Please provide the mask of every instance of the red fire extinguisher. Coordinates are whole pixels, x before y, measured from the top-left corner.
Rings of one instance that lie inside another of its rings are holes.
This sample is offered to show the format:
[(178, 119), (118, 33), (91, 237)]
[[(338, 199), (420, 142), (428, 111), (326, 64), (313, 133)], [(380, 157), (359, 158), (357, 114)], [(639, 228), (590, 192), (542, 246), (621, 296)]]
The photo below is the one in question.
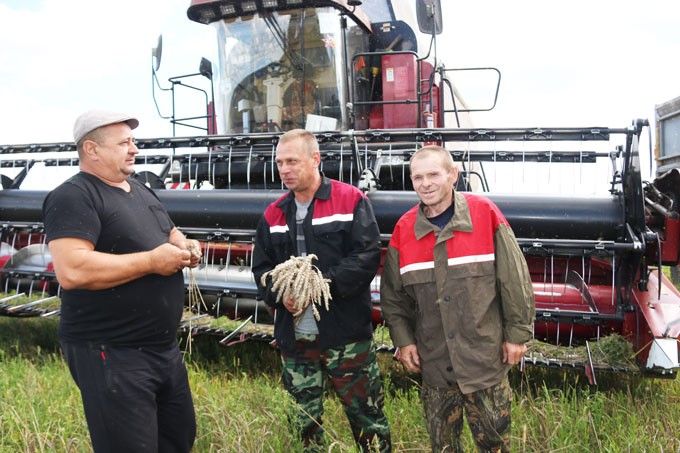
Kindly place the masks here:
[(430, 112), (429, 106), (426, 106), (424, 111), (423, 114), (423, 119), (424, 127), (428, 129), (433, 129), (435, 126), (434, 118), (434, 114)]
[[(430, 112), (430, 108), (427, 104), (423, 113), (423, 126), (427, 129), (435, 129), (435, 120), (436, 118), (434, 113)], [(439, 143), (435, 141), (426, 141), (422, 144), (425, 146), (434, 145), (439, 145)]]

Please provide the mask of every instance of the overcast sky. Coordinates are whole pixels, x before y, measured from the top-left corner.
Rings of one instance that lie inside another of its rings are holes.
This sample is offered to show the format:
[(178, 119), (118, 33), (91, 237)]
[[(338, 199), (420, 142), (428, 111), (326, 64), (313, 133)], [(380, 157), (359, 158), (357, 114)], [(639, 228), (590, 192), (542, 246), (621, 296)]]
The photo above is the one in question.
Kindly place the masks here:
[[(502, 71), (501, 90), (496, 111), (479, 115), (475, 123), (481, 127), (627, 126), (634, 117), (653, 118), (654, 105), (680, 96), (680, 1), (648, 0), (644, 2), (603, 0), (575, 1), (442, 0), (446, 7), (445, 26), (452, 36), (438, 45), (450, 55), (445, 63), (450, 67), (493, 66)], [(135, 134), (139, 137), (155, 137), (171, 135), (170, 123), (160, 118), (152, 101), (151, 52), (159, 34), (163, 34), (163, 62), (158, 75), (164, 85), (171, 76), (196, 72), (202, 56), (214, 59), (216, 42), (213, 28), (191, 22), (185, 15), (190, 0), (0, 0), (0, 144), (70, 141), (73, 121), (80, 112), (99, 105), (136, 114), (142, 122)]]

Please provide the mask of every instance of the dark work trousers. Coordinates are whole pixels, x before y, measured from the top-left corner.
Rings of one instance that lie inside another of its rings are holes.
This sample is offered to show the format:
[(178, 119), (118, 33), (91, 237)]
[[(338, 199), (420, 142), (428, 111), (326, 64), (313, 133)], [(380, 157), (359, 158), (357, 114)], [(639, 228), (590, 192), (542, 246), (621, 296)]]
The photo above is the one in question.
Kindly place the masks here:
[(71, 374), (80, 390), (93, 448), (96, 453), (189, 452), (194, 442), (196, 431), (195, 413), (186, 370), (178, 344), (164, 350), (61, 342)]

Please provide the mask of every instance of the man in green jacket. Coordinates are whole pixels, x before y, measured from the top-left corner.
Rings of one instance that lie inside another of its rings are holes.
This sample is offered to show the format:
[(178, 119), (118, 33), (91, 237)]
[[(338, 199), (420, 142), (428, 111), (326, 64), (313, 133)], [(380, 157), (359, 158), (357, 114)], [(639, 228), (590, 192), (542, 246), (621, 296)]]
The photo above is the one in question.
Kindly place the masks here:
[(460, 439), (464, 410), (479, 451), (509, 451), (511, 389), (507, 377), (508, 369), (519, 362), (526, 351), (526, 342), (531, 339), (534, 314), (534, 297), (529, 271), (510, 226), (498, 208), (488, 199), (474, 194), (454, 192), (458, 171), (449, 152), (438, 146), (427, 146), (417, 151), (410, 160), (411, 180), (421, 203), (404, 214), (395, 227), (388, 249), (381, 279), (381, 308), (400, 360), (409, 371), (422, 373), (422, 399), (433, 451), (461, 451)]

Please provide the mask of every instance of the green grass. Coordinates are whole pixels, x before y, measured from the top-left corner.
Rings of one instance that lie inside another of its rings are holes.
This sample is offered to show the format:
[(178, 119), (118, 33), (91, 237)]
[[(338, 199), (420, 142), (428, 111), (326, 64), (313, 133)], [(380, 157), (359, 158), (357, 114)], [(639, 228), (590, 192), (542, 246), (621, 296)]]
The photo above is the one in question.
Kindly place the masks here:
[[(514, 389), (512, 439), (513, 452), (679, 452), (680, 417), (676, 415), (680, 400), (680, 382), (608, 373), (598, 374), (599, 388), (590, 388), (582, 372), (533, 367), (523, 374), (513, 370), (511, 380)], [(300, 444), (290, 424), (294, 406), (281, 384), (278, 353), (264, 342), (246, 342), (226, 348), (219, 345), (215, 337), (199, 336), (194, 339), (188, 367), (197, 415), (198, 429), (194, 452), (294, 452), (300, 450)], [(87, 452), (91, 450), (79, 394), (62, 359), (56, 339), (56, 319), (0, 319), (0, 452)], [(407, 373), (387, 354), (379, 354), (379, 360), (387, 393), (385, 410), (391, 425), (395, 452), (429, 452), (429, 443), (419, 398), (419, 378)], [(324, 418), (330, 452), (355, 452), (352, 436), (338, 400), (330, 393), (326, 399)], [(469, 431), (464, 429), (464, 451), (475, 451)]]
[(676, 452), (680, 447), (677, 434), (680, 425), (673, 413), (679, 401), (680, 389), (677, 381), (623, 378), (625, 383), (594, 391), (589, 388), (569, 383), (557, 388), (544, 384), (519, 392), (513, 411), (514, 419), (513, 435), (517, 450), (536, 452), (578, 451), (599, 452)]

